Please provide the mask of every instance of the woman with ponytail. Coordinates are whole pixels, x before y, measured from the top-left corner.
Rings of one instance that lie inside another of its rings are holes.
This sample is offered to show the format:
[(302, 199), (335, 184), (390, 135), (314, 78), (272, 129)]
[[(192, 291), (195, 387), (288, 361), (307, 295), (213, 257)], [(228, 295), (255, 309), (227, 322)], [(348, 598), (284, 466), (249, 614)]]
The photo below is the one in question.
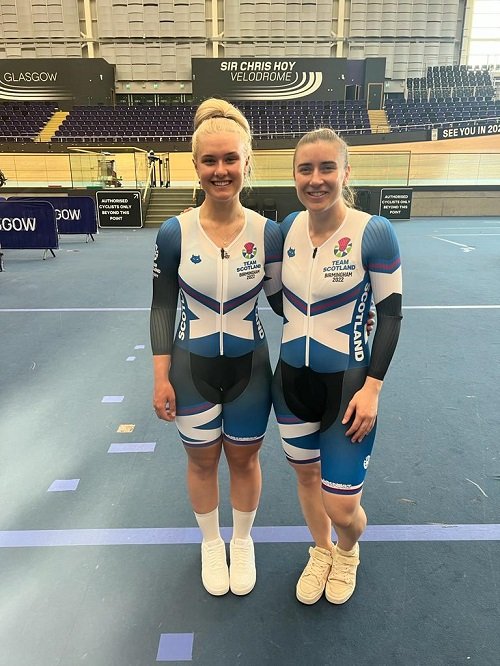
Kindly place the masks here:
[[(246, 119), (237, 108), (224, 100), (210, 99), (201, 104), (195, 116), (192, 144), (193, 162), (205, 197), (202, 204), (164, 222), (157, 235), (150, 327), (154, 370), (154, 408), (159, 419), (175, 422), (187, 456), (187, 486), (192, 507), (202, 534), (201, 556), (203, 585), (210, 594), (223, 595), (230, 590), (237, 595), (247, 594), (253, 589), (256, 579), (253, 543), (250, 534), (261, 494), (261, 474), (259, 455), (271, 406), (271, 371), (266, 337), (258, 315), (257, 299), (263, 289), (274, 311), (281, 313), (281, 275), (282, 239), (278, 224), (241, 205), (240, 193), (249, 180), (252, 168), (252, 152), (250, 128)], [(218, 468), (223, 451), (229, 467), (233, 527), (228, 568), (225, 544), (220, 534)], [(174, 329), (178, 300), (181, 308), (177, 330)]]
[[(392, 225), (387, 219), (356, 210), (349, 184), (350, 168), (346, 143), (332, 130), (325, 128), (310, 132), (301, 138), (295, 150), (293, 168), (296, 191), (305, 211), (291, 214), (280, 224), (284, 239), (282, 276), (284, 321), (280, 357), (273, 381), (273, 400), (286, 458), (296, 472), (300, 505), (315, 544), (309, 551), (309, 560), (296, 586), (296, 596), (303, 604), (314, 604), (325, 592), (328, 602), (342, 605), (354, 592), (359, 561), (359, 540), (368, 522), (361, 502), (361, 495), (374, 441), (380, 390), (398, 341), (402, 304), (401, 270), (398, 244)], [(372, 295), (376, 306), (377, 326), (370, 356), (365, 329)], [(332, 526), (338, 541), (332, 544)]]

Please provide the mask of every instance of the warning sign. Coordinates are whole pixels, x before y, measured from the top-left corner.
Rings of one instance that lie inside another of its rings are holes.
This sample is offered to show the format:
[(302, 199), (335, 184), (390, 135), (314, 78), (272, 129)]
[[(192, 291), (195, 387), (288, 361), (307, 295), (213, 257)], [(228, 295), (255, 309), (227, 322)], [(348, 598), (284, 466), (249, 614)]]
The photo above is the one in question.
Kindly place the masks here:
[(143, 226), (142, 219), (141, 199), (140, 192), (136, 191), (98, 191), (96, 194), (97, 208), (99, 227), (104, 228), (139, 228)]
[(411, 216), (412, 189), (407, 188), (393, 188), (395, 189), (382, 188), (380, 202), (380, 215), (390, 220), (409, 220)]

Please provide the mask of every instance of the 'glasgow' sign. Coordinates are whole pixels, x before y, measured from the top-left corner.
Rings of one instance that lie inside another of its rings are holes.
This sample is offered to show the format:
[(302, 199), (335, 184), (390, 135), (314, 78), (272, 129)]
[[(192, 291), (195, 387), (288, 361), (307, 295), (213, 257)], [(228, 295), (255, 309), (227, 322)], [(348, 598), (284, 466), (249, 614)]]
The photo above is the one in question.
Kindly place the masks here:
[(24, 58), (20, 59), (0, 59), (0, 100), (11, 101), (55, 101), (68, 103), (87, 105), (92, 104), (111, 104), (114, 85), (114, 67), (101, 58), (64, 58), (42, 59)]

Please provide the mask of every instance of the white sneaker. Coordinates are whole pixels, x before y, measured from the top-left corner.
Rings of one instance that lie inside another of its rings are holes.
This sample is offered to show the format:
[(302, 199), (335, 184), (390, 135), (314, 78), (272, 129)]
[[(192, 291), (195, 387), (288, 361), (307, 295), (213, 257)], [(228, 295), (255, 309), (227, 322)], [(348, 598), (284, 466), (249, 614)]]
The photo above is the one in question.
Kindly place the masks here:
[(301, 603), (309, 605), (316, 603), (323, 595), (332, 564), (332, 553), (328, 550), (316, 546), (309, 548), (309, 552), (310, 558), (297, 583), (296, 588), (296, 597)]
[(207, 541), (202, 541), (201, 550), (202, 572), (201, 570), (202, 581), (205, 588), (211, 595), (220, 596), (226, 594), (229, 590), (229, 574), (227, 562), (225, 544), (220, 536), (218, 539)]
[(247, 539), (232, 539), (230, 543), (230, 567), (229, 571), (230, 587), (231, 591), (237, 595), (246, 595), (254, 588), (256, 581), (256, 575), (254, 546), (252, 538), (248, 537)]
[(331, 570), (326, 585), (326, 590), (325, 594), (328, 601), (334, 604), (343, 604), (351, 597), (355, 589), (357, 568), (360, 562), (359, 557), (359, 543), (356, 543), (355, 547), (349, 554), (341, 553), (338, 547), (334, 546), (332, 553), (333, 558)]

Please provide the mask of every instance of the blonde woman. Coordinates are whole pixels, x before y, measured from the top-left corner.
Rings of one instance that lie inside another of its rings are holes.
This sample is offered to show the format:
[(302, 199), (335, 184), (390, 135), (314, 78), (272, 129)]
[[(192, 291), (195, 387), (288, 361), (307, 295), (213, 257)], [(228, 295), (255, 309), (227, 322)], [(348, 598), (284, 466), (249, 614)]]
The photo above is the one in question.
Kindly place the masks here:
[[(175, 422), (187, 455), (187, 486), (192, 507), (202, 534), (202, 584), (211, 595), (223, 595), (230, 589), (234, 594), (245, 595), (253, 589), (256, 579), (253, 543), (250, 534), (261, 494), (261, 474), (259, 455), (271, 406), (271, 372), (266, 337), (257, 312), (257, 298), (263, 289), (271, 306), (281, 313), (281, 277), (282, 237), (277, 224), (242, 206), (239, 197), (251, 170), (252, 157), (251, 136), (248, 122), (238, 109), (224, 100), (210, 99), (201, 104), (195, 116), (192, 144), (193, 161), (205, 198), (202, 205), (165, 221), (158, 232), (154, 268), (151, 332), (154, 370), (154, 408), (159, 418)], [(219, 528), (218, 464), (223, 451), (229, 467), (233, 526), (229, 566)], [(176, 333), (174, 327), (178, 298), (182, 309)]]

